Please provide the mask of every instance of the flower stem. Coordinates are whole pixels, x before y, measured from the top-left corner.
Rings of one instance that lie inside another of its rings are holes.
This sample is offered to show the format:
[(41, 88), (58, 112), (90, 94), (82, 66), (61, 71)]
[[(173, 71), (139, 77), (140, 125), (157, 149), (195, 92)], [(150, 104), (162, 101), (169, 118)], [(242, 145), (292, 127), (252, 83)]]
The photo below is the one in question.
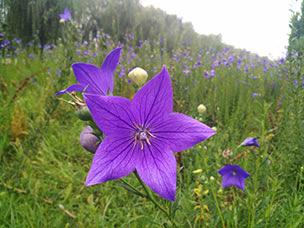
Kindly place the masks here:
[(213, 184), (211, 184), (211, 188), (212, 194), (214, 198), (214, 200), (216, 204), (217, 209), (222, 223), (223, 228), (227, 227), (225, 225), (225, 224), (223, 216), (219, 206), (215, 192), (213, 188)]
[(125, 184), (139, 195), (142, 197), (147, 197), (145, 195), (140, 192), (132, 185), (128, 182), (122, 178), (120, 180)]
[(174, 227), (178, 227), (178, 226), (174, 219), (170, 217), (169, 212), (162, 207), (159, 203), (154, 200), (156, 199), (154, 199), (149, 191), (146, 186), (141, 179), (136, 171), (134, 171), (134, 173), (137, 179), (143, 188), (146, 194), (145, 197), (149, 200), (159, 209), (167, 216), (172, 223)]

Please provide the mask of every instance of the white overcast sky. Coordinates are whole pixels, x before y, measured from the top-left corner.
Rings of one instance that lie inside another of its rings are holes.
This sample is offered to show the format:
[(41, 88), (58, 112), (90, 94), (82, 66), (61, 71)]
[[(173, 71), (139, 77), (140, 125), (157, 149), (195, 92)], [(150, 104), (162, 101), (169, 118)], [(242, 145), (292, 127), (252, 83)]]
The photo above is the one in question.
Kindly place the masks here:
[(285, 56), (288, 43), (288, 36), (290, 32), (289, 24), (292, 14), (290, 10), (300, 12), (301, 0), (214, 0), (140, 0), (141, 4), (145, 6), (153, 5), (155, 8), (159, 8), (165, 11), (169, 14), (175, 14), (185, 22), (192, 22), (194, 28), (198, 33), (207, 35), (212, 34), (221, 34), (223, 43), (232, 45), (237, 48), (243, 48), (249, 51), (263, 56), (267, 56), (275, 59), (281, 57)]

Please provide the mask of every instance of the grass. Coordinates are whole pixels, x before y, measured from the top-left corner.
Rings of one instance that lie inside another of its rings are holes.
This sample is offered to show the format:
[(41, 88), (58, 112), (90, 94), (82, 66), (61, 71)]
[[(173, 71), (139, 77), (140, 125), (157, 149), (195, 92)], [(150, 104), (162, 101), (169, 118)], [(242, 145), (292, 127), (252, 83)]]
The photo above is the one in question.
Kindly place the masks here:
[[(159, 47), (146, 44), (141, 48), (137, 48), (135, 41), (131, 40), (125, 46), (115, 77), (115, 94), (131, 99), (137, 89), (134, 85), (128, 83), (127, 77), (119, 77), (120, 72), (127, 74), (128, 69), (134, 66), (139, 66), (149, 70), (149, 81), (160, 69), (164, 63), (168, 68), (172, 79), (174, 98), (174, 111), (185, 113), (212, 127), (217, 127), (217, 135), (188, 150), (182, 152), (179, 167), (176, 202), (172, 204), (151, 192), (156, 201), (175, 214), (175, 221), (182, 227), (299, 227), (304, 226), (303, 151), (303, 91), (301, 84), (303, 77), (301, 57), (292, 58), (283, 63), (268, 60), (243, 52), (239, 53), (227, 50), (198, 50), (194, 44), (176, 48), (175, 57), (161, 51)], [(79, 143), (79, 134), (87, 124), (76, 117), (74, 107), (53, 96), (56, 92), (75, 82), (70, 65), (74, 62), (87, 62), (100, 66), (105, 56), (115, 46), (113, 41), (113, 46), (97, 48), (83, 45), (78, 48), (80, 54), (76, 56), (74, 43), (52, 49), (41, 59), (36, 54), (33, 61), (27, 56), (35, 51), (20, 48), (21, 54), (1, 59), (0, 136), (0, 227), (172, 227), (171, 222), (147, 200), (139, 197), (121, 187), (122, 180), (115, 180), (86, 188), (85, 181), (93, 155), (85, 151)], [(246, 179), (245, 191), (232, 187), (221, 189), (221, 177), (217, 171), (227, 163), (239, 165), (252, 175)], [(260, 136), (261, 147), (238, 147), (247, 136)], [(133, 174), (123, 178), (144, 192)], [(208, 108), (206, 113), (199, 115), (196, 109), (201, 102)], [(234, 153), (228, 158), (224, 158), (221, 153), (228, 148)], [(86, 56), (82, 54), (86, 50), (97, 53), (97, 57)], [(211, 76), (212, 64), (216, 64), (214, 77)], [(69, 95), (61, 95), (63, 99), (70, 100)], [(209, 80), (204, 76), (205, 72), (209, 74)], [(253, 93), (258, 93), (257, 97), (253, 99)], [(199, 169), (203, 171), (196, 173), (192, 172)], [(191, 71), (185, 75), (184, 69)], [(136, 48), (131, 50), (129, 44)], [(294, 79), (299, 83), (296, 87)]]

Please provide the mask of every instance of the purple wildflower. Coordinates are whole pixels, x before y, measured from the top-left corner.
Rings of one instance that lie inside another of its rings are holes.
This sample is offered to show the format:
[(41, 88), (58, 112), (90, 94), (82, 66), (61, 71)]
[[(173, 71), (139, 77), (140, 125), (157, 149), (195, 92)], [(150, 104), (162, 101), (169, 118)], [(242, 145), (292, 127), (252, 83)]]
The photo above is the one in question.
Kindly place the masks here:
[(100, 69), (94, 65), (82, 63), (76, 63), (71, 66), (73, 70), (76, 78), (79, 84), (75, 84), (55, 94), (58, 95), (68, 92), (77, 91), (85, 91), (94, 94), (107, 95), (107, 92), (112, 93), (114, 86), (114, 80), (113, 75), (116, 67), (119, 61), (120, 54), (121, 48), (115, 48), (105, 59), (103, 64)]
[(253, 98), (256, 98), (258, 95), (258, 93), (253, 93)]
[(80, 135), (80, 142), (83, 148), (92, 153), (95, 153), (98, 147), (98, 142), (100, 141), (98, 137), (97, 137), (93, 134), (93, 129), (89, 126), (88, 126), (84, 128)]
[(244, 191), (245, 185), (245, 179), (251, 175), (237, 165), (231, 165), (229, 164), (219, 170), (218, 172), (222, 177), (222, 187), (224, 188), (233, 185), (240, 189)]
[(175, 201), (176, 179), (176, 161), (173, 153), (187, 149), (217, 133), (207, 126), (192, 118), (180, 113), (172, 113), (173, 107), (173, 98), (171, 82), (169, 74), (165, 66), (164, 66), (161, 72), (141, 88), (135, 95), (131, 103), (127, 98), (112, 96), (103, 96), (91, 94), (83, 94), (85, 101), (97, 125), (106, 136), (98, 148), (94, 156), (91, 167), (86, 180), (86, 186), (98, 184), (109, 180), (121, 178), (131, 173), (136, 169), (140, 177), (147, 186), (162, 197), (171, 201)]
[(65, 8), (64, 10), (64, 14), (59, 14), (60, 17), (63, 21), (64, 19), (64, 22), (68, 21), (70, 19), (71, 15), (70, 11), (69, 10)]
[(261, 137), (247, 137), (242, 143), (241, 145), (244, 146), (253, 146), (260, 147), (260, 145), (258, 141), (256, 140)]

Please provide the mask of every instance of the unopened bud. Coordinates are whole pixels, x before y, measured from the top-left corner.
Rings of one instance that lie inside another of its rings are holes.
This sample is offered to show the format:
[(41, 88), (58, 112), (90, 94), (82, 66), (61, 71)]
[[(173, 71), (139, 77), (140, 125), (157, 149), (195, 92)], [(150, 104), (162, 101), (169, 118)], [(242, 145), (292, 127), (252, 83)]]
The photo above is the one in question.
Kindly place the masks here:
[(206, 112), (206, 107), (202, 104), (200, 104), (197, 108), (197, 109), (200, 115), (201, 114), (202, 114)]
[(214, 181), (215, 179), (212, 175), (210, 178), (210, 181)]
[(135, 68), (129, 72), (128, 76), (133, 82), (139, 86), (140, 86), (147, 80), (148, 74), (145, 70), (139, 67), (137, 67)]
[(93, 134), (93, 129), (89, 126), (88, 126), (84, 128), (80, 135), (80, 142), (83, 148), (92, 153), (95, 153), (98, 147), (98, 142), (100, 141), (98, 137)]
[(59, 22), (63, 24), (65, 23), (65, 20), (64, 19), (60, 19)]
[(216, 131), (217, 131), (217, 128), (216, 127), (212, 127), (213, 130)]
[(75, 112), (77, 117), (81, 120), (86, 121), (91, 121), (93, 120), (90, 112), (88, 109), (89, 108), (85, 108), (80, 110), (79, 110)]

